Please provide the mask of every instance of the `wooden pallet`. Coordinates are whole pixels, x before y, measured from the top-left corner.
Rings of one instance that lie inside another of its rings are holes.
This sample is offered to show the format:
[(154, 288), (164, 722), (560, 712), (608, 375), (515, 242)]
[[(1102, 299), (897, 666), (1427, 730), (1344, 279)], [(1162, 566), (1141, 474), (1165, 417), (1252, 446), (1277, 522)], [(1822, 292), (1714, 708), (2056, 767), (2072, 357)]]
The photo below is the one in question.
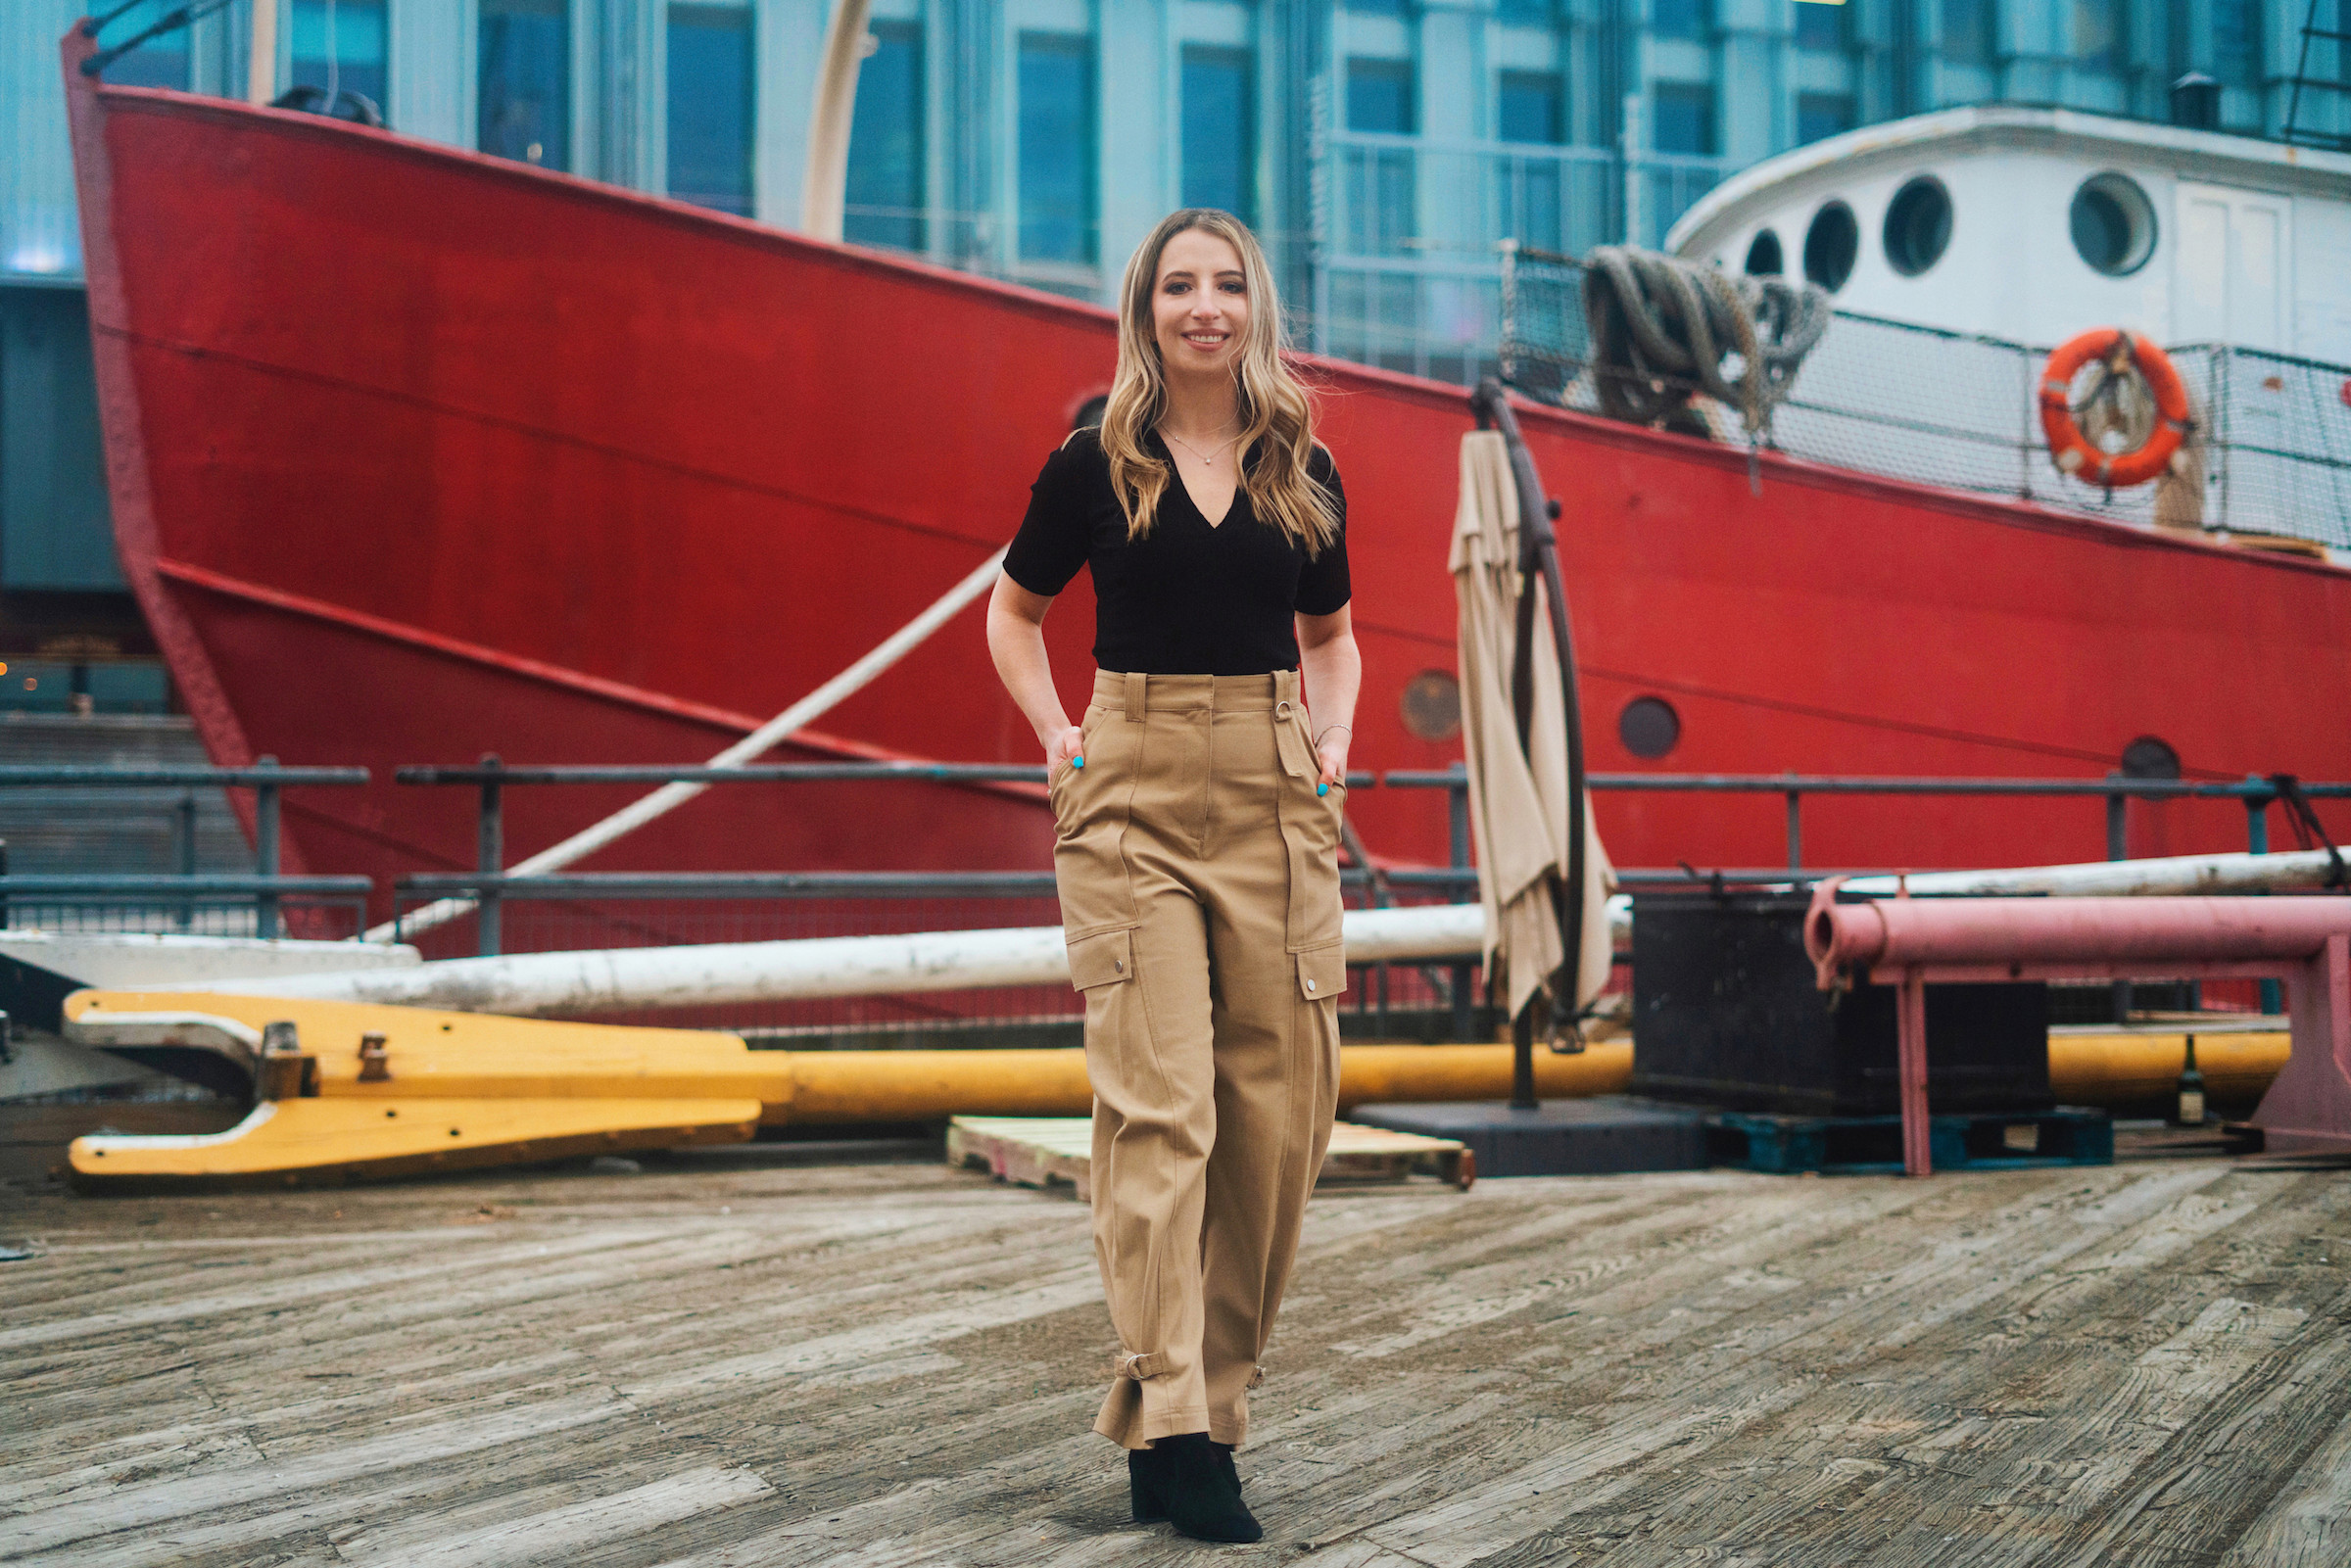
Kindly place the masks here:
[[(1080, 1201), (1090, 1202), (1091, 1121), (1080, 1117), (1001, 1117), (958, 1116), (950, 1119), (946, 1138), (947, 1162), (955, 1166), (987, 1169), (1001, 1180), (1035, 1188), (1071, 1187)], [(1400, 1181), (1416, 1174), (1429, 1174), (1466, 1191), (1475, 1179), (1474, 1155), (1461, 1142), (1341, 1122), (1334, 1124), (1331, 1142), (1319, 1178), (1322, 1182)]]
[[(1833, 1117), (1721, 1113), (1707, 1118), (1713, 1161), (1765, 1173), (1814, 1172), (1847, 1174), (1898, 1173), (1903, 1169), (1900, 1117)], [(2111, 1121), (2104, 1111), (2061, 1108), (2047, 1112), (1935, 1116), (1930, 1118), (1930, 1156), (1937, 1171), (2113, 1164), (2114, 1141)]]

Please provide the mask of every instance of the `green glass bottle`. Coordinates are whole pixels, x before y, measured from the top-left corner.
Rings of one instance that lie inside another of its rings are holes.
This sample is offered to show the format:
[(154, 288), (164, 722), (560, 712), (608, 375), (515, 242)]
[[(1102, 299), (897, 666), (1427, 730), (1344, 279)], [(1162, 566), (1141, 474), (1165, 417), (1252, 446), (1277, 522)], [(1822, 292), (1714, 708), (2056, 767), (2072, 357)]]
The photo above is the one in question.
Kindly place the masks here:
[(2196, 1066), (2194, 1034), (2186, 1034), (2183, 1069), (2178, 1080), (2177, 1124), (2184, 1126), (2200, 1126), (2206, 1120), (2206, 1100), (2204, 1080)]

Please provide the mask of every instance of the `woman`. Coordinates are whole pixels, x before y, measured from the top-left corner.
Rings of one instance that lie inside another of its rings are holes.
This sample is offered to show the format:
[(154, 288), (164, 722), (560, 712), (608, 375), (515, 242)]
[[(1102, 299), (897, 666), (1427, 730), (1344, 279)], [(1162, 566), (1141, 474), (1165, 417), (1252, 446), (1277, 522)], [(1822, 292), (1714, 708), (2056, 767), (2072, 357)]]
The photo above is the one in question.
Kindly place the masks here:
[[(1074, 983), (1084, 996), (1093, 1118), (1094, 1238), (1121, 1352), (1095, 1429), (1128, 1449), (1133, 1515), (1210, 1541), (1258, 1541), (1232, 1462), (1333, 1118), (1339, 1069), (1337, 999), (1346, 986), (1336, 851), (1360, 659), (1350, 628), (1343, 492), (1329, 454), (1314, 443), (1312, 404), (1282, 357), (1279, 306), (1262, 250), (1246, 226), (1221, 212), (1190, 210), (1168, 216), (1133, 256), (1122, 284), (1119, 364), (1100, 429), (1079, 430), (1045, 464), (988, 609), (988, 641), (1000, 677), (1044, 745), (1057, 823), (1056, 875)], [(1082, 724), (1072, 726), (1054, 688), (1040, 630), (1053, 595), (1089, 566), (1097, 594), (1096, 679)]]

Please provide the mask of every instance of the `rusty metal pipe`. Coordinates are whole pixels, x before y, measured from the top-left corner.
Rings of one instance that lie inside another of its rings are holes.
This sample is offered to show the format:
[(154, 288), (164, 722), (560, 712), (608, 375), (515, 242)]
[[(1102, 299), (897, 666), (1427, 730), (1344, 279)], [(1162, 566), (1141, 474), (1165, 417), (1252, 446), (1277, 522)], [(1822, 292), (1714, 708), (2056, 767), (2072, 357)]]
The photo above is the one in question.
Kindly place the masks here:
[(1971, 899), (1897, 898), (1840, 905), (1825, 883), (1808, 911), (1804, 928), (1806, 949), (1826, 989), (1842, 971), (1931, 966), (2019, 966), (2149, 964), (2148, 974), (2168, 974), (2172, 965), (2308, 960), (2335, 933), (2351, 933), (2351, 899), (2330, 896)]
[(1901, 988), (1897, 1011), (1905, 1165), (1911, 1175), (1929, 1174), (1926, 1097), (1927, 1058), (1924, 990), (1928, 983), (2017, 978), (2262, 975), (2287, 978), (2291, 989), (2291, 1047), (2286, 1062), (2252, 1119), (2275, 1144), (2340, 1148), (2351, 1144), (2351, 899), (2330, 896), (2100, 899), (1896, 899), (1840, 905), (1836, 879), (1817, 888), (1805, 921), (1805, 943), (1824, 990), (1865, 973), (1869, 980)]

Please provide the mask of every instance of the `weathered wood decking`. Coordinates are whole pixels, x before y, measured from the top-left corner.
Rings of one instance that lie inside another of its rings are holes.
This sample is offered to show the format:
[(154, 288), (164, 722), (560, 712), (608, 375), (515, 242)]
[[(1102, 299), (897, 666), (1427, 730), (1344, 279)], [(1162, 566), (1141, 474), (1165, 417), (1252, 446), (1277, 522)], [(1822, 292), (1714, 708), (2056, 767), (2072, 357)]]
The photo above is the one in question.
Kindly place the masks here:
[(2351, 1562), (2351, 1176), (2198, 1160), (1902, 1180), (1689, 1174), (1325, 1191), (1319, 1199), (1242, 1468), (1269, 1538), (1257, 1548), (1206, 1548), (1127, 1521), (1120, 1455), (1086, 1431), (1111, 1349), (1081, 1208), (921, 1161), (840, 1164), (773, 1151), (616, 1175), (558, 1173), (281, 1196), (87, 1200), (0, 1189), (0, 1238), (36, 1237), (44, 1255), (0, 1265), (0, 1560), (114, 1564), (1150, 1564), (1223, 1559), (1344, 1568), (1547, 1564), (2311, 1565)]

